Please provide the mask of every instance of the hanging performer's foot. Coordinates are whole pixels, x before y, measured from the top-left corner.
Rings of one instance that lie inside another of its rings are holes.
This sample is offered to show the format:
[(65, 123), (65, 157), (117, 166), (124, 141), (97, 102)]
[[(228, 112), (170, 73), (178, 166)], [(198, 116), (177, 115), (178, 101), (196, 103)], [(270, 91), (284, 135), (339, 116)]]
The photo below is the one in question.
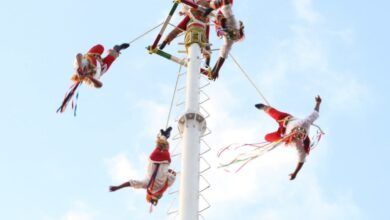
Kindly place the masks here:
[(167, 140), (170, 136), (170, 132), (171, 134), (172, 127), (168, 127), (165, 131), (162, 129), (160, 131), (161, 135), (165, 137)]
[(117, 52), (120, 53), (121, 49), (122, 50), (126, 49), (131, 45), (127, 43), (124, 43), (120, 45), (115, 45), (113, 49)]
[(110, 192), (114, 192), (120, 188), (116, 186), (110, 186), (109, 189)]
[(209, 74), (209, 79), (214, 81), (218, 78), (220, 69), (222, 66), (225, 60), (223, 57), (219, 57), (219, 60), (218, 58), (217, 62), (212, 70), (210, 76)]
[(208, 68), (210, 65), (211, 57), (209, 56), (208, 56), (205, 61), (205, 64)]
[(159, 47), (160, 50), (163, 50), (165, 47), (167, 43), (167, 42), (168, 41), (164, 40)]
[(200, 12), (201, 11), (203, 16), (205, 17), (209, 15), (214, 9), (210, 7), (206, 8), (200, 8)]
[(256, 104), (255, 107), (260, 110), (264, 110), (267, 106), (267, 105), (260, 103), (258, 104)]

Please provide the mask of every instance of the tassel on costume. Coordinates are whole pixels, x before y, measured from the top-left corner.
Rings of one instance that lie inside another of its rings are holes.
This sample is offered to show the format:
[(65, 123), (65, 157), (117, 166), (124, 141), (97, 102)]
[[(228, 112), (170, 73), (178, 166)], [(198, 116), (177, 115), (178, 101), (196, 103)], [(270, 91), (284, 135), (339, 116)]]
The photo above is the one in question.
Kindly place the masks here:
[(56, 112), (59, 113), (59, 112), (62, 113), (64, 112), (67, 106), (72, 99), (77, 89), (81, 83), (82, 82), (76, 82), (71, 86), (69, 90), (65, 95), (65, 97), (61, 105), (57, 110)]

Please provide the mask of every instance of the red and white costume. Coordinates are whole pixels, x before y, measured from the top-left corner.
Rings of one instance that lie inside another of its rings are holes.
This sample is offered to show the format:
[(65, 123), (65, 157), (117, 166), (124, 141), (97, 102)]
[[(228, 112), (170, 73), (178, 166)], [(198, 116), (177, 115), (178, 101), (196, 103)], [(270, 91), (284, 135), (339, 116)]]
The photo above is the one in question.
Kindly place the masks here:
[[(105, 74), (111, 65), (115, 60), (117, 57), (117, 52), (113, 53), (111, 49), (109, 50), (109, 54), (105, 57), (103, 58), (101, 57), (104, 51), (104, 47), (102, 45), (98, 44), (94, 46), (83, 56), (83, 57), (81, 65), (81, 68), (87, 67), (88, 65), (92, 65), (94, 68), (95, 72), (93, 76), (95, 79), (99, 79), (103, 74)], [(79, 68), (78, 64), (77, 66), (76, 64), (75, 69)]]
[(310, 115), (303, 119), (297, 118), (287, 113), (281, 112), (271, 107), (265, 111), (274, 119), (278, 122), (279, 126), (277, 131), (270, 133), (265, 136), (265, 140), (269, 142), (277, 141), (285, 137), (290, 134), (294, 133), (298, 128), (305, 132), (303, 137), (297, 138), (293, 135), (285, 140), (285, 143), (292, 146), (296, 148), (297, 152), (298, 152), (299, 162), (305, 162), (305, 158), (310, 151), (310, 142), (309, 133), (311, 124), (319, 117), (318, 111), (313, 111)]
[[(161, 197), (165, 190), (173, 184), (175, 180), (176, 176), (175, 172), (170, 169), (170, 165), (171, 161), (170, 154), (168, 149), (161, 150), (158, 145), (151, 154), (149, 160), (146, 177), (142, 180), (130, 180), (129, 182), (132, 187), (136, 188), (140, 188), (147, 189), (147, 200), (148, 196), (152, 196)], [(155, 175), (155, 179), (151, 178)]]
[[(185, 5), (182, 10), (182, 12), (185, 16), (177, 26), (174, 30), (171, 31), (165, 39), (166, 43), (170, 44), (172, 40), (176, 38), (178, 34), (189, 29), (194, 28), (194, 27), (205, 31), (202, 31), (206, 37), (205, 41), (209, 42), (208, 41), (209, 35), (209, 19), (206, 17), (201, 16), (201, 12), (200, 12)], [(200, 1), (196, 1), (196, 3), (201, 5), (204, 6), (208, 6), (208, 1), (206, 0), (202, 0)]]
[[(217, 20), (215, 21), (216, 25), (217, 33), (218, 36), (223, 36), (224, 42), (220, 49), (220, 57), (226, 59), (234, 43), (235, 42), (243, 38), (243, 34), (241, 25), (237, 21), (233, 13), (232, 8), (233, 4), (233, 0), (210, 0), (210, 7), (215, 10), (219, 9), (217, 16)], [(223, 25), (221, 23), (221, 19), (224, 19), (225, 21)], [(225, 27), (221, 27), (221, 25), (224, 26)]]

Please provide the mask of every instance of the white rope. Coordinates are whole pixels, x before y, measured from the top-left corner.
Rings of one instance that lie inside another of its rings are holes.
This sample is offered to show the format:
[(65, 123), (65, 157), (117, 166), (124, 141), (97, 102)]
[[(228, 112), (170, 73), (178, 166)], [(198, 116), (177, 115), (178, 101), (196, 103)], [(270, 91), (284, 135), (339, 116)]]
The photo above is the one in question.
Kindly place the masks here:
[[(259, 94), (263, 99), (266, 103), (266, 104), (270, 106), (269, 102), (267, 101), (265, 97), (257, 87), (253, 81), (245, 71), (240, 65), (237, 61), (230, 52), (229, 55), (232, 58), (234, 62), (238, 67), (241, 71), (246, 77), (250, 82), (255, 89), (256, 89)], [(310, 124), (315, 127), (323, 134), (325, 134), (325, 133), (321, 128), (321, 127), (313, 123), (314, 124)]]
[(183, 29), (178, 27), (178, 26), (171, 23), (169, 23), (169, 25), (182, 31), (183, 32), (187, 31)]
[(163, 22), (158, 25), (147, 31), (134, 39), (129, 42), (129, 44), (131, 44), (143, 37), (151, 32), (161, 26), (164, 22)]
[(167, 120), (166, 124), (166, 128), (168, 128), (168, 126), (172, 110), (175, 97), (176, 93), (179, 80), (181, 72), (182, 66), (183, 65), (179, 65), (179, 70), (178, 72), (176, 81), (174, 90), (173, 95), (171, 101), (170, 107)]
[(184, 35), (186, 31), (187, 30), (184, 30), (173, 24), (169, 23), (169, 25), (180, 30), (181, 31), (183, 31), (177, 35), (174, 39), (171, 40), (173, 41), (175, 39), (180, 37)]
[(266, 104), (270, 106), (270, 105), (266, 98), (265, 97), (257, 87), (253, 81), (245, 71), (240, 65), (231, 53), (229, 53), (229, 55), (237, 66), (246, 77), (248, 80), (257, 91), (260, 96), (262, 97)]

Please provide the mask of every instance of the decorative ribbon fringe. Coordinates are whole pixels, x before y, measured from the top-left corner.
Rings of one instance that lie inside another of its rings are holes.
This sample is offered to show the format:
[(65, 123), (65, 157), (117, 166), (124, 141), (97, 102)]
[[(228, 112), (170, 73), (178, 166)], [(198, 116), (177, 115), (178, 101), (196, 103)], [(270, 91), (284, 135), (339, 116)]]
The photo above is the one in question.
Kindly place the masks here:
[[(228, 172), (232, 172), (232, 165), (241, 164), (237, 169), (235, 169), (234, 173), (238, 172), (251, 161), (264, 154), (274, 149), (278, 146), (283, 143), (289, 138), (296, 133), (292, 133), (288, 135), (277, 141), (273, 142), (247, 143), (245, 144), (231, 144), (225, 147), (221, 148), (219, 152), (217, 153), (217, 157), (221, 160), (228, 152), (232, 152), (234, 155), (234, 151), (243, 150), (241, 149), (245, 148), (242, 153), (240, 153), (232, 159), (228, 159), (226, 163), (220, 163), (219, 168), (224, 168), (224, 170)], [(324, 132), (318, 128), (316, 134), (311, 138), (312, 142), (310, 146), (311, 150), (315, 149), (318, 145)]]
[(59, 113), (63, 113), (66, 109), (66, 108), (70, 101), (72, 101), (72, 109), (74, 109), (74, 116), (76, 116), (77, 107), (77, 103), (79, 95), (79, 92), (77, 92), (75, 99), (75, 101), (73, 98), (77, 90), (82, 83), (83, 82), (77, 82), (70, 86), (70, 87), (68, 91), (65, 95), (65, 97), (61, 105), (57, 110), (56, 112)]

